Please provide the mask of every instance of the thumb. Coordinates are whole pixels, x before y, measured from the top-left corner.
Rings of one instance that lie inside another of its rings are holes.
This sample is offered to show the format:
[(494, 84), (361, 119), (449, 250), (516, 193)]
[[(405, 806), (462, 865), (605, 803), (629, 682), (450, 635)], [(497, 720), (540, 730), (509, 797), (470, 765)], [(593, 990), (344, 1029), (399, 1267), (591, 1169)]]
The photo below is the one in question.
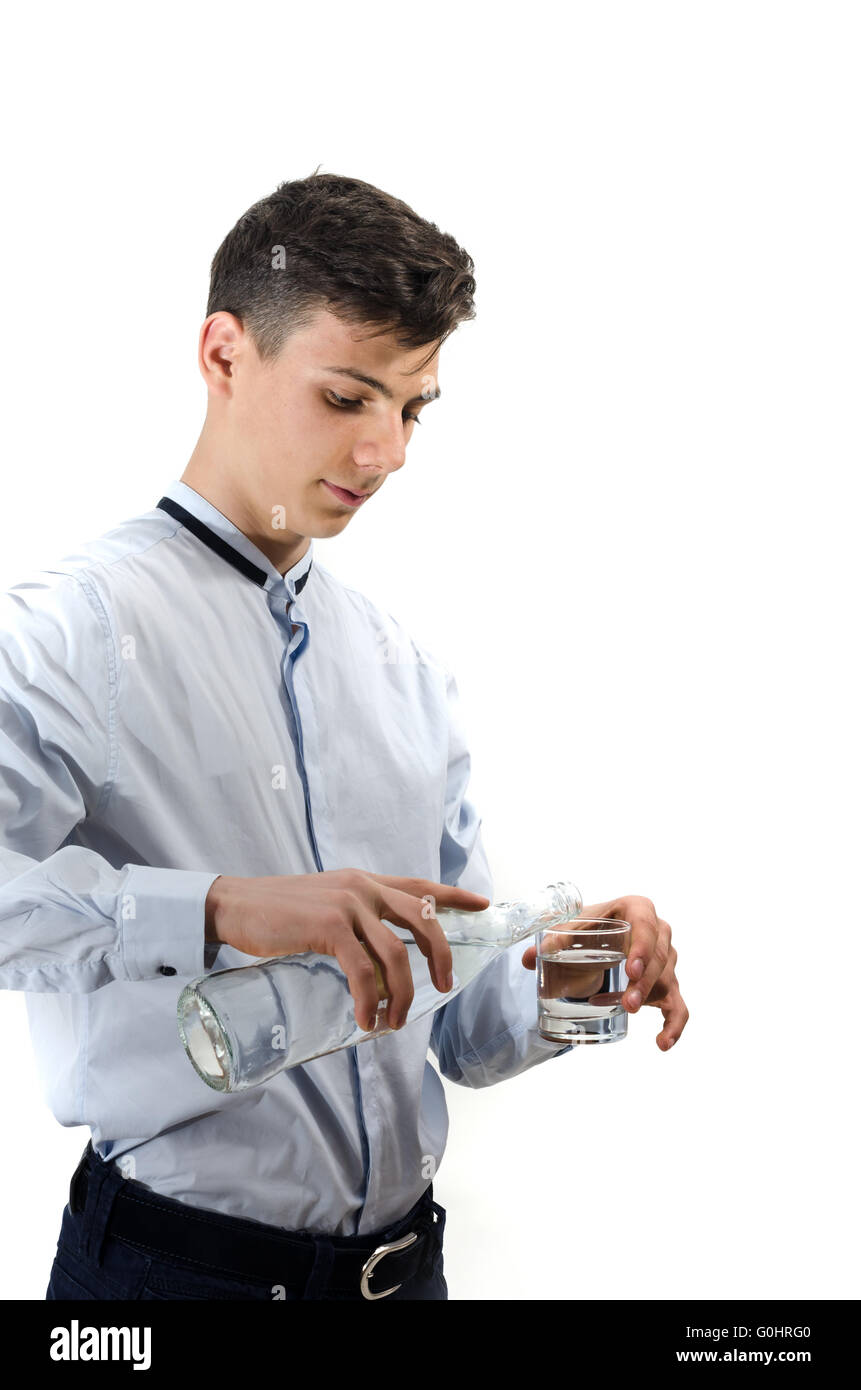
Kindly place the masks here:
[(522, 963), (525, 968), (534, 970), (536, 966), (537, 949), (536, 945), (530, 945), (524, 952), (522, 958)]

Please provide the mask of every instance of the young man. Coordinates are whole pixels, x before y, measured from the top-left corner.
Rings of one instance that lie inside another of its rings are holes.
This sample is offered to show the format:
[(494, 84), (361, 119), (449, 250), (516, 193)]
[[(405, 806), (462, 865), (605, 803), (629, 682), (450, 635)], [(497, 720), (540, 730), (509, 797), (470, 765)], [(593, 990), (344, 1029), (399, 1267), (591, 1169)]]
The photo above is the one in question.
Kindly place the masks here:
[[(445, 1150), (447, 1119), (443, 1088), (426, 1055), (431, 1048), (445, 1077), (473, 1088), (493, 1084), (568, 1050), (538, 1036), (532, 949), (507, 952), (432, 1017), (409, 1022), (413, 985), (403, 940), (414, 935), (438, 991), (451, 988), (451, 950), (424, 900), (477, 911), (493, 893), (477, 813), (466, 796), (469, 766), (453, 677), (391, 618), (313, 559), (313, 538), (338, 535), (402, 465), (414, 426), (440, 394), (437, 377), (441, 343), (473, 314), (473, 262), (456, 243), (401, 202), (359, 180), (318, 174), (285, 184), (242, 216), (215, 256), (198, 361), (208, 389), (207, 417), (188, 466), (154, 506), (6, 593), (0, 624), (1, 985), (27, 991), (32, 1039), (58, 1121), (89, 1126), (92, 1138), (72, 1181), (47, 1298), (444, 1299), (443, 1219), (430, 1182)], [(199, 974), (310, 949), (336, 956), (348, 979), (360, 1025), (371, 1026), (379, 999), (373, 961), (383, 970), (392, 1032), (371, 1045), (332, 1052), (243, 1093), (216, 1094), (195, 1074), (178, 1041), (175, 1003), (184, 984)], [(670, 931), (646, 898), (624, 898), (583, 910), (633, 921), (636, 992), (665, 1015), (659, 1046), (668, 1048), (686, 1025)]]

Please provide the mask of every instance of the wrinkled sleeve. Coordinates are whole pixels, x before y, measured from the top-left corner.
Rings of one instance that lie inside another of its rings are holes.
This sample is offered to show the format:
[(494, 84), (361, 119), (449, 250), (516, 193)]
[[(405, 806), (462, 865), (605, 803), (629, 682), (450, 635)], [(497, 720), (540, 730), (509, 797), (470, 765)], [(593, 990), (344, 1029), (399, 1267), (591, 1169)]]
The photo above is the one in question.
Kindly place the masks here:
[[(572, 1050), (571, 1045), (561, 1047), (541, 1037), (537, 1028), (536, 973), (523, 967), (521, 957), (529, 942), (524, 941), (506, 949), (456, 996), (435, 1013), (430, 1043), (443, 1077), (471, 1088), (483, 1088), (519, 1074), (539, 1063)], [(459, 711), (457, 685), (453, 677), (446, 673), (449, 720), (449, 753), (444, 823), (440, 849), (440, 882), (458, 885), (494, 899), (492, 879), (481, 836), (481, 820), (467, 795), (470, 770), (470, 758)]]
[(131, 864), (116, 868), (97, 852), (67, 841), (88, 816), (95, 814), (108, 799), (115, 762), (117, 655), (110, 622), (97, 592), (84, 576), (41, 572), (0, 595), (0, 988), (42, 992), (79, 993), (95, 990), (115, 980), (137, 981), (156, 977), (165, 965), (181, 975), (204, 974), (205, 899), (217, 874)]

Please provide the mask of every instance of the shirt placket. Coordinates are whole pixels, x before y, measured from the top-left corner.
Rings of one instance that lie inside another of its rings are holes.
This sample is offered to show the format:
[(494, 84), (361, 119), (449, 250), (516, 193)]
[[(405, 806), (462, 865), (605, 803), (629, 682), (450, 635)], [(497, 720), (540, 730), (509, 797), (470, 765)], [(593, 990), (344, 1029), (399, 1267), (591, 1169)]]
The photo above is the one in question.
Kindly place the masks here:
[[(319, 872), (324, 871), (314, 819), (307, 769), (304, 732), (300, 702), (301, 678), (297, 692), (296, 662), (307, 646), (309, 633), (308, 623), (298, 614), (291, 614), (292, 601), (288, 598), (286, 602), (280, 599), (278, 611), (273, 607), (276, 616), (286, 627), (288, 639), (282, 662), (282, 676), (287, 694), (291, 720), (291, 733), (303, 788), (308, 832), (315, 863)], [(363, 1171), (363, 1207), (356, 1224), (360, 1226), (369, 1187), (371, 1162), (370, 1139), (363, 1102), (363, 1088), (356, 1047), (348, 1048), (357, 1121), (362, 1147)]]

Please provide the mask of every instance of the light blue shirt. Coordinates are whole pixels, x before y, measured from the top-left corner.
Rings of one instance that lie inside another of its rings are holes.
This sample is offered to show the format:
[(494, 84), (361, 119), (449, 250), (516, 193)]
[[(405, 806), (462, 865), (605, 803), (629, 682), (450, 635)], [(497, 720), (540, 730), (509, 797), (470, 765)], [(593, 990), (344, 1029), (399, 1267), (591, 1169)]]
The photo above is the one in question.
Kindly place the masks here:
[(294, 1230), (349, 1236), (374, 1232), (402, 1216), (421, 1195), (443, 1158), (449, 1126), (443, 1086), (427, 1055), (430, 1047), (445, 1078), (472, 1088), (494, 1084), (564, 1051), (537, 1033), (535, 974), (521, 966), (522, 943), (508, 949), (442, 1009), (382, 1038), (318, 1058), (242, 1093), (217, 1094), (196, 1075), (178, 1039), (175, 1004), (185, 983), (209, 970), (255, 963), (256, 957), (204, 943), (204, 903), (214, 877), (304, 874), (346, 867), (455, 883), (494, 898), (477, 812), (466, 796), (470, 765), (452, 676), (388, 614), (333, 576), (308, 551), (283, 577), (259, 549), (197, 491), (175, 480), (159, 503), (0, 595), (0, 987), (27, 991), (28, 1019), (46, 1101), (61, 1125), (90, 1127), (95, 1150), (159, 1193), (185, 1203)]

